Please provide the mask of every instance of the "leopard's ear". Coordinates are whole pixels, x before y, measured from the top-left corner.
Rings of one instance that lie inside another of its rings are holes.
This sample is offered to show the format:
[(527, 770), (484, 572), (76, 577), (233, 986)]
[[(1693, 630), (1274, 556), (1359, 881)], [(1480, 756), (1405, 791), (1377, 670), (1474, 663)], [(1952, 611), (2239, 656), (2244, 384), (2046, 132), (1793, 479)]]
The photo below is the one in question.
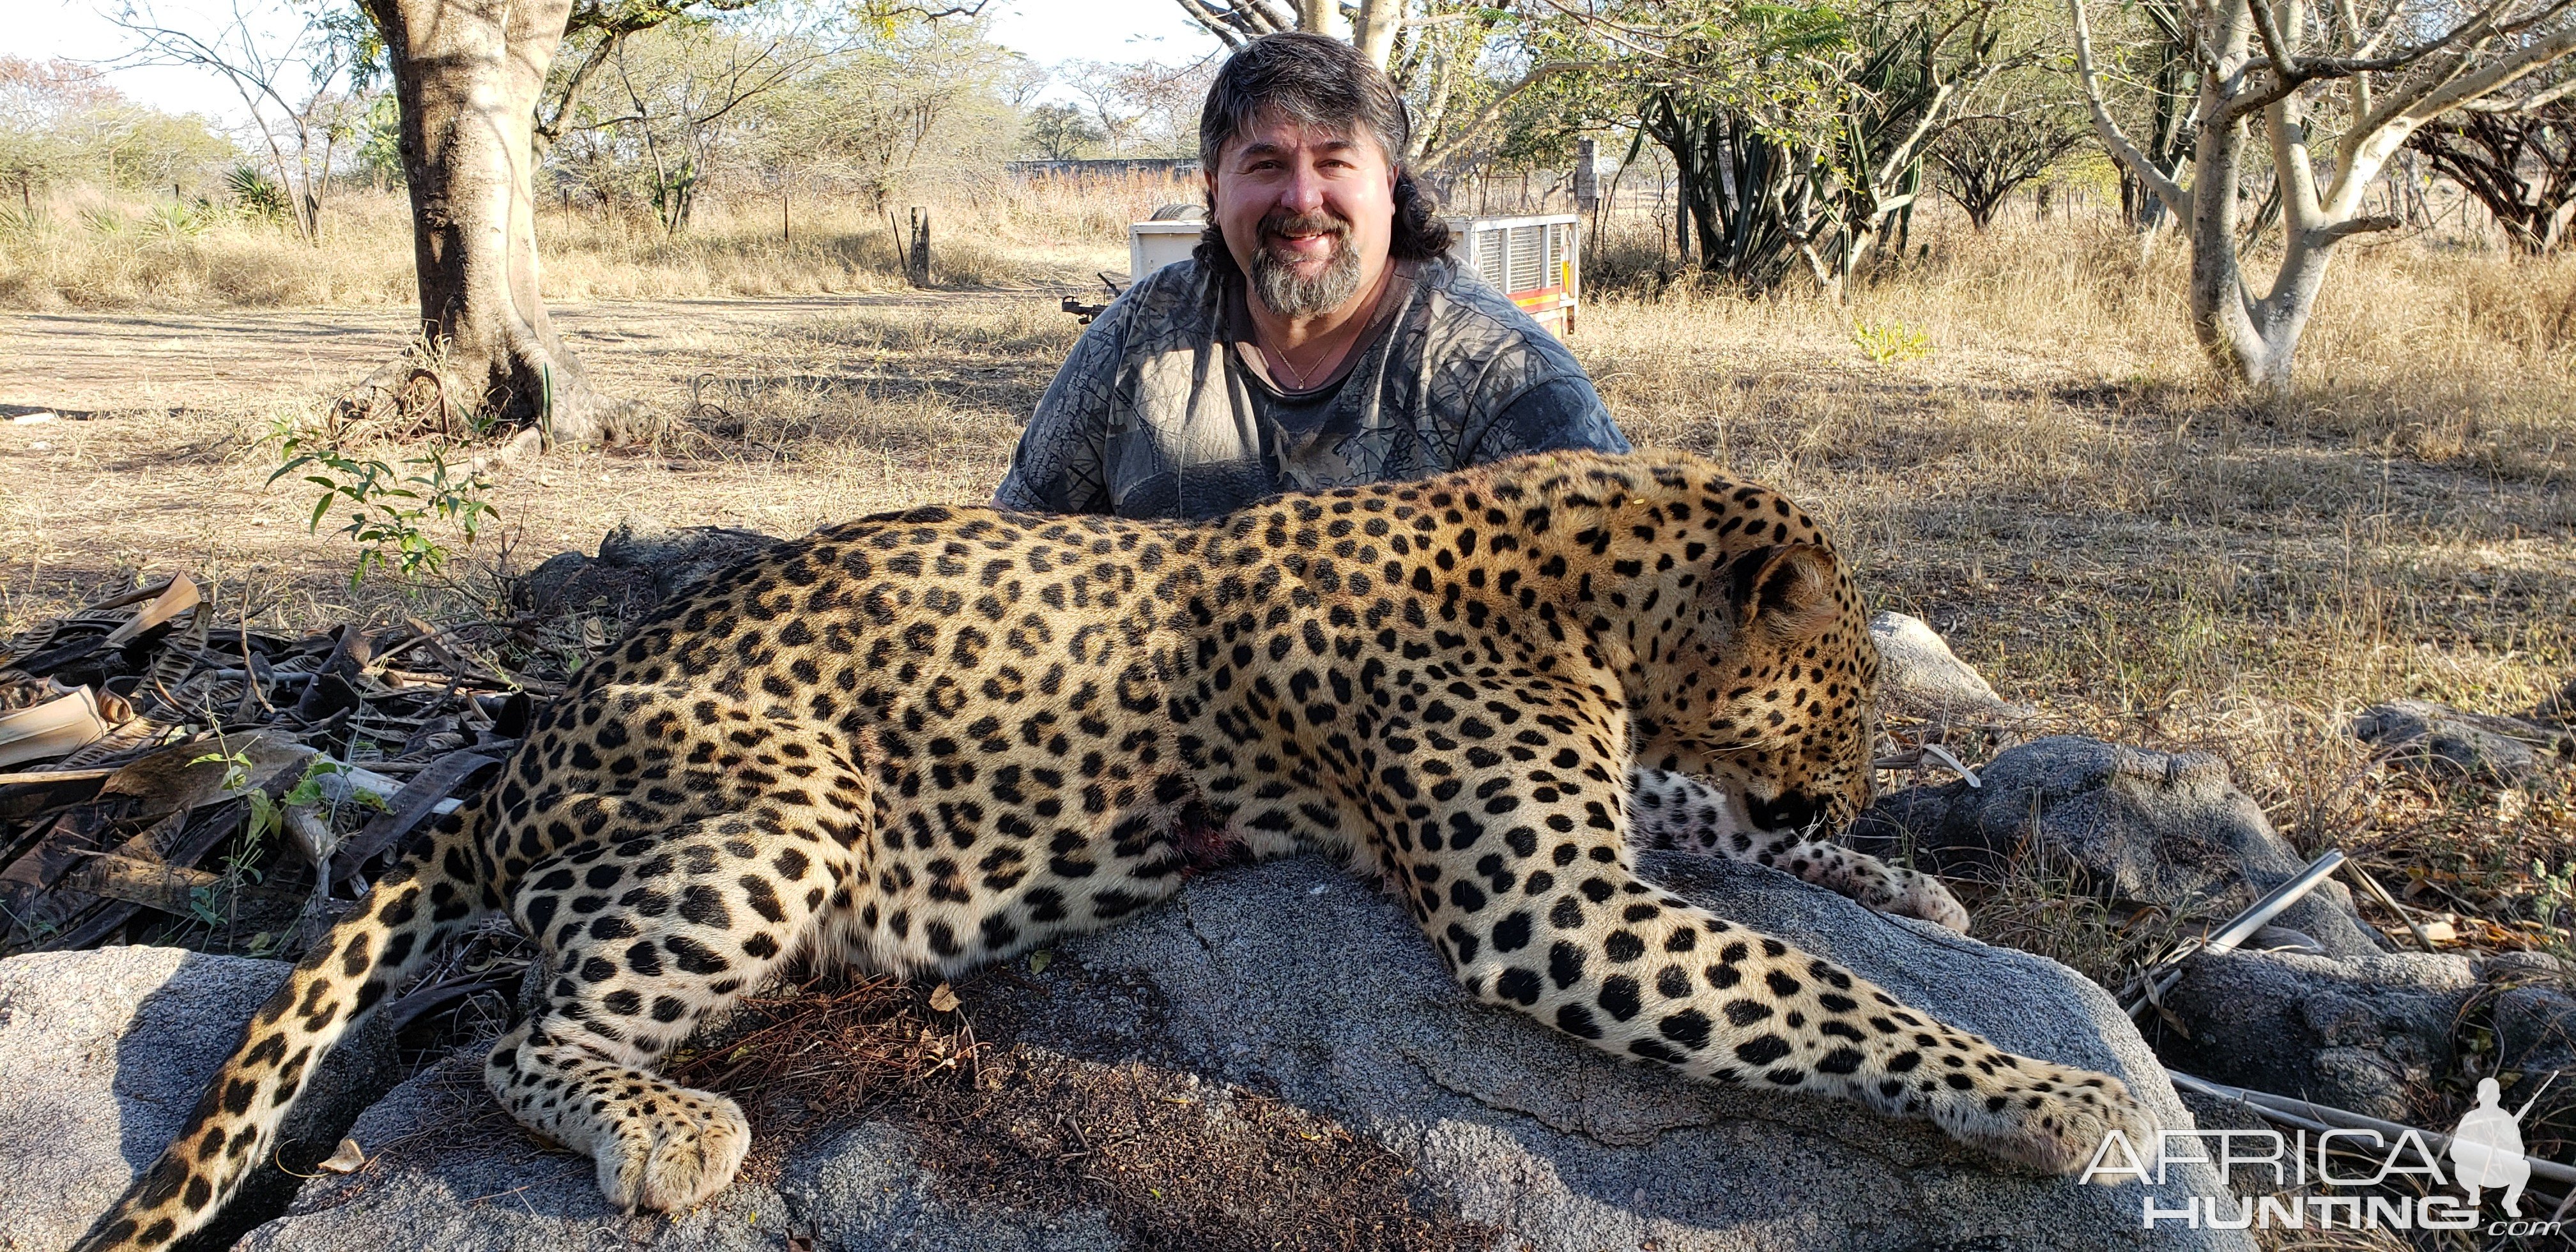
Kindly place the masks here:
[(1778, 640), (1807, 639), (1826, 630), (1839, 617), (1838, 566), (1831, 550), (1810, 543), (1790, 543), (1753, 550), (1735, 559), (1730, 565), (1730, 598), (1739, 630), (1760, 631)]

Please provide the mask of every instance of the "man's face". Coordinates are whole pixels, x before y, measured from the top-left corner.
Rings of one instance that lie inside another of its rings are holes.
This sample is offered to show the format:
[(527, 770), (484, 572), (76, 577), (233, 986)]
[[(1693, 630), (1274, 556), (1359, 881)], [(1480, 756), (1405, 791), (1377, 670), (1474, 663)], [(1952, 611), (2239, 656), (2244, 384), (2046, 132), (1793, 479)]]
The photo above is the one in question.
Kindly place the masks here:
[(1207, 171), (1215, 219), (1236, 262), (1251, 279), (1251, 291), (1274, 315), (1303, 320), (1343, 308), (1361, 292), (1373, 289), (1387, 262), (1394, 207), (1395, 168), (1375, 140), (1364, 132), (1347, 135), (1266, 116), (1226, 146), (1215, 169)]

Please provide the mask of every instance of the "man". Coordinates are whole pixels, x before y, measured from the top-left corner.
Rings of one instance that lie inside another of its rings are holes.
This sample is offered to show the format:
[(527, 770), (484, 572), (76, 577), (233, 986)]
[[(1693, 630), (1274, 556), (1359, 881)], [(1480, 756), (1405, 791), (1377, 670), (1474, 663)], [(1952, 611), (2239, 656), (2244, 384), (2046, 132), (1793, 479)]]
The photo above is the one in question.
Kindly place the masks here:
[(1224, 64), (1202, 110), (1199, 152), (1211, 207), (1208, 232), (1191, 259), (1142, 276), (1090, 326), (1037, 406), (993, 503), (1007, 509), (1201, 519), (1233, 510), (1275, 493), (1425, 476), (1518, 453), (1550, 449), (1630, 450), (1572, 354), (1507, 298), (1445, 257), (1450, 234), (1399, 164), (1410, 126), (1394, 85), (1346, 43), (1316, 35), (1283, 33), (1251, 42)]

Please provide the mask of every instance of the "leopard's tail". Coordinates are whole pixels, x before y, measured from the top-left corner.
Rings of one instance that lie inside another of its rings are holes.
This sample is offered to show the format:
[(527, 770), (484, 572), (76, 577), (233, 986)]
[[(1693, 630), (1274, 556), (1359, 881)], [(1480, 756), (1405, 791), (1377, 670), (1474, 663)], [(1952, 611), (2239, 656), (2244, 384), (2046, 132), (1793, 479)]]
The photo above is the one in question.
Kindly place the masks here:
[(486, 818), (488, 796), (442, 818), (375, 886), (357, 911), (334, 927), (300, 962), (284, 985), (264, 1003), (171, 1145), (76, 1247), (76, 1252), (161, 1248), (207, 1225), (273, 1151), (278, 1127), (331, 1048), (456, 934), (491, 911), (475, 868), (475, 835)]

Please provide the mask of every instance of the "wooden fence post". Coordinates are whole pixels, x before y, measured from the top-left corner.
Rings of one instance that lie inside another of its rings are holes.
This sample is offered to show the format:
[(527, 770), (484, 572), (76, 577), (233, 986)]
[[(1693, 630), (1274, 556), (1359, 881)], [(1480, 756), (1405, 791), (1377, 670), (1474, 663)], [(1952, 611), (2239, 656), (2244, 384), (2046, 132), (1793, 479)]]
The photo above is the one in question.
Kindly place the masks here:
[(927, 288), (930, 283), (931, 251), (930, 238), (930, 217), (925, 208), (916, 205), (910, 209), (911, 239), (905, 263), (908, 281), (916, 288)]

